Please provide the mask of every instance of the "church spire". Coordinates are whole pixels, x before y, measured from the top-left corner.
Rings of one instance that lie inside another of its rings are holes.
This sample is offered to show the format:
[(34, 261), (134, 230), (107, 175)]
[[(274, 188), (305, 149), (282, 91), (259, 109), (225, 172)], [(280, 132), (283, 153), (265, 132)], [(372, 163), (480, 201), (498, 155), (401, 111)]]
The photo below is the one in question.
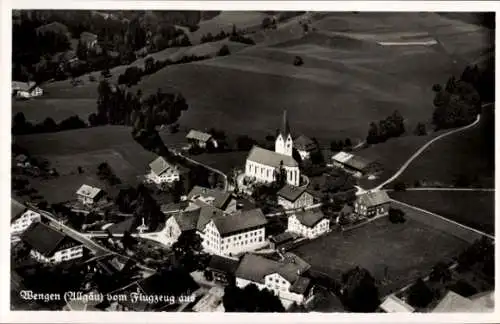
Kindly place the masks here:
[(282, 123), (280, 131), (280, 134), (284, 137), (282, 138), (286, 139), (290, 133), (290, 128), (288, 123), (287, 114), (287, 110), (284, 110), (283, 114)]

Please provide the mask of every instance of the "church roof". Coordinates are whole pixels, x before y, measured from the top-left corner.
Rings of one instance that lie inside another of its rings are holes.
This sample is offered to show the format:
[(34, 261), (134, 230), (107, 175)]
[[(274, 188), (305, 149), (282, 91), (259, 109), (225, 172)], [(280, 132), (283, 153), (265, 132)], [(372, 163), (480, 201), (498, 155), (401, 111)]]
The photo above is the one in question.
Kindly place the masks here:
[(280, 134), (285, 138), (287, 138), (288, 135), (291, 134), (290, 129), (288, 122), (287, 116), (287, 112), (285, 109), (283, 113), (281, 128), (280, 129)]
[(256, 146), (254, 146), (248, 155), (247, 160), (268, 166), (271, 166), (275, 168), (279, 168), (281, 160), (283, 162), (283, 166), (294, 167), (298, 167), (298, 163), (294, 160), (292, 156), (285, 155)]

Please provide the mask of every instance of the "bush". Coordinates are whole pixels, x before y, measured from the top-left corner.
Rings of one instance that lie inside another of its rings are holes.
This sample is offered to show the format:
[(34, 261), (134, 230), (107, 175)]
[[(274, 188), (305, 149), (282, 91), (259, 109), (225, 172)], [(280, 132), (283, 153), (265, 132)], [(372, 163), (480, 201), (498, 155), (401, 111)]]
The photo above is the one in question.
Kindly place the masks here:
[(223, 45), (220, 49), (217, 54), (217, 56), (226, 56), (230, 54), (230, 51), (228, 46), (227, 45)]
[(401, 210), (396, 208), (392, 208), (392, 206), (389, 210), (389, 219), (391, 223), (404, 223), (405, 221), (405, 213)]
[(299, 56), (295, 56), (293, 64), (296, 66), (302, 66), (304, 63), (301, 57)]
[(421, 308), (426, 307), (433, 300), (434, 296), (433, 292), (430, 289), (424, 282), (420, 277), (415, 284), (410, 287), (408, 295), (408, 301), (410, 305)]

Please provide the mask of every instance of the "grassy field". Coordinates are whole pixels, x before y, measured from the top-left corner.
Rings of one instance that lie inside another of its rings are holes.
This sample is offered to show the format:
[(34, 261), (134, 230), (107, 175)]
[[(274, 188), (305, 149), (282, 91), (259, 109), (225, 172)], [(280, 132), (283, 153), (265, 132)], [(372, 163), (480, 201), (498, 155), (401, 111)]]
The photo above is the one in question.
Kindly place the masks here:
[(434, 229), (419, 222), (408, 219), (404, 224), (391, 224), (387, 218), (381, 218), (356, 229), (342, 233), (333, 232), (292, 250), (297, 254), (312, 265), (313, 269), (323, 272), (335, 278), (340, 278), (341, 273), (358, 265), (367, 269), (379, 280), (383, 279), (385, 266), (388, 267), (388, 281), (381, 284), (380, 290), (381, 296), (400, 288), (424, 274), (427, 274), (435, 263), (441, 260), (446, 260), (456, 255), (465, 247), (467, 243), (439, 230)]
[(228, 175), (234, 167), (235, 168), (244, 169), (246, 159), (248, 155), (248, 151), (233, 151), (235, 152), (217, 153), (205, 153), (200, 155), (190, 156), (194, 160), (200, 162), (217, 169)]
[(393, 192), (390, 194), (392, 198), (420, 208), (424, 209), (465, 225), (490, 234), (494, 234), (495, 222), (495, 201), (494, 192), (481, 192), (435, 191), (408, 191), (404, 192)]

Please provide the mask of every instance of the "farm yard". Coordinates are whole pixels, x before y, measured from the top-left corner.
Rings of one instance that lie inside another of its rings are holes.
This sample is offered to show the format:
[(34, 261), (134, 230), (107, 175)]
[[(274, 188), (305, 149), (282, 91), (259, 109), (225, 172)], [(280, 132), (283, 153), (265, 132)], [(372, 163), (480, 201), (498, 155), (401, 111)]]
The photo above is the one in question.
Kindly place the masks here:
[[(376, 279), (381, 281), (380, 294), (382, 296), (397, 290), (421, 276), (428, 273), (436, 262), (449, 260), (455, 256), (468, 245), (468, 243), (442, 231), (433, 228), (407, 217), (406, 222), (402, 224), (393, 224), (386, 218), (381, 218), (347, 232), (333, 232), (291, 250), (312, 265), (313, 270), (320, 271), (339, 280), (342, 273), (356, 266), (365, 267)], [(387, 266), (387, 275), (384, 279), (384, 273)]]
[(494, 192), (465, 191), (408, 191), (404, 192), (392, 192), (390, 197), (403, 202), (424, 209), (465, 225), (490, 234), (494, 234), (495, 222), (495, 196)]

